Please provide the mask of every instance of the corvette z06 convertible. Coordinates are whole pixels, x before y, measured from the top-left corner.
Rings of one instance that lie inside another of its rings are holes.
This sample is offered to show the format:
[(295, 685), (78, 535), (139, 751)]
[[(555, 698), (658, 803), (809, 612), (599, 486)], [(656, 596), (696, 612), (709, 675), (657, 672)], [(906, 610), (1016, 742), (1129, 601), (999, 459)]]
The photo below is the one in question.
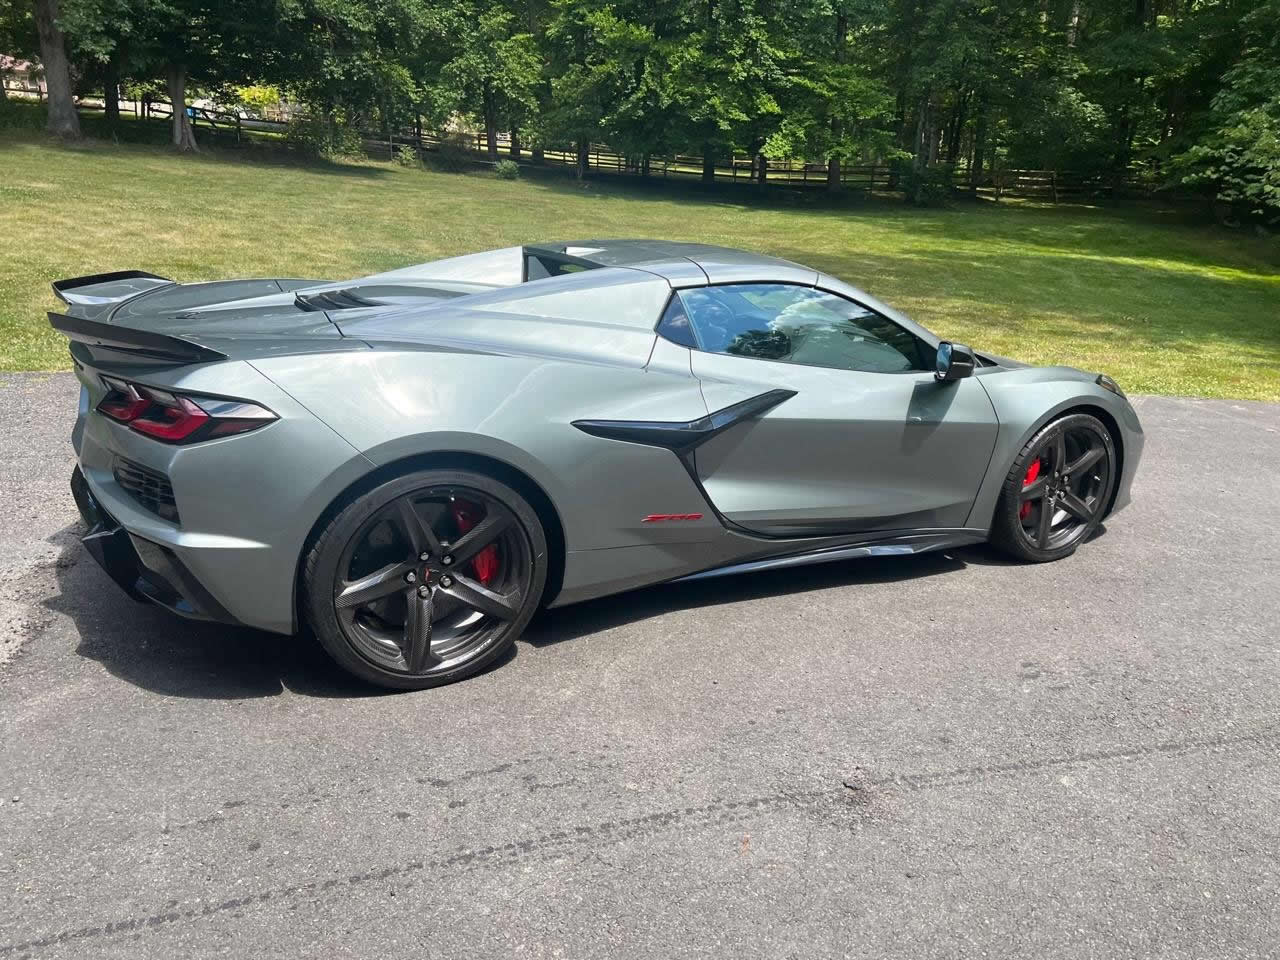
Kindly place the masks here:
[(426, 687), (472, 675), (507, 652), (537, 610), (666, 581), (877, 555), (915, 553), (988, 540), (1025, 562), (1068, 556), (1127, 500), (1144, 441), (1136, 412), (1110, 377), (1063, 367), (1031, 367), (944, 341), (858, 289), (800, 264), (726, 248), (660, 241), (610, 240), (503, 248), (343, 282), (284, 278), (181, 284), (136, 270), (55, 282), (65, 308), (50, 320), (67, 337), (82, 389), (73, 440), (78, 460), (71, 487), (89, 530), (83, 541), (113, 579), (131, 595), (187, 616), (287, 633), (308, 625), (337, 663), (366, 680), (392, 687)]

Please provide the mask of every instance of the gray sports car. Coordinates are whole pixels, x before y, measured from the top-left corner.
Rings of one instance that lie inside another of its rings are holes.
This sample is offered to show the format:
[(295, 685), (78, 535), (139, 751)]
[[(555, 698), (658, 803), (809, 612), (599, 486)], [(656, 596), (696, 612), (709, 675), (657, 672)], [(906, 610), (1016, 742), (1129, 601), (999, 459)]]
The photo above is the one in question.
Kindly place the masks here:
[(287, 633), (307, 623), (338, 664), (376, 684), (413, 689), (460, 679), (489, 665), (514, 643), (536, 610), (666, 581), (877, 555), (908, 554), (989, 540), (1024, 561), (1066, 557), (1127, 501), (1144, 440), (1136, 413), (1111, 378), (1064, 367), (1033, 368), (946, 342), (855, 287), (800, 264), (726, 248), (660, 241), (608, 240), (502, 248), (344, 282), (265, 278), (184, 285), (136, 270), (55, 282), (66, 311), (49, 318), (68, 338), (82, 390), (73, 439), (78, 461), (71, 487), (89, 530), (83, 542), (126, 592), (179, 614)]

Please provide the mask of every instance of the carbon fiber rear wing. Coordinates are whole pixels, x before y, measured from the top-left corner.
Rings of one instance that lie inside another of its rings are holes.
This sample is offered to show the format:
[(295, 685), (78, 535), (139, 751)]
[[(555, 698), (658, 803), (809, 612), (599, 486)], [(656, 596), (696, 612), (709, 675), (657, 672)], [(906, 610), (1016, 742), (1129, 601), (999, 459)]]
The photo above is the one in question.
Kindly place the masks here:
[(155, 287), (171, 284), (175, 281), (143, 271), (130, 270), (91, 275), (54, 281), (52, 287), (56, 296), (70, 306), (92, 306), (123, 301)]
[(48, 316), (52, 327), (73, 341), (134, 355), (141, 358), (187, 364), (219, 361), (228, 359), (227, 355), (183, 338), (156, 332), (136, 329), (50, 312)]

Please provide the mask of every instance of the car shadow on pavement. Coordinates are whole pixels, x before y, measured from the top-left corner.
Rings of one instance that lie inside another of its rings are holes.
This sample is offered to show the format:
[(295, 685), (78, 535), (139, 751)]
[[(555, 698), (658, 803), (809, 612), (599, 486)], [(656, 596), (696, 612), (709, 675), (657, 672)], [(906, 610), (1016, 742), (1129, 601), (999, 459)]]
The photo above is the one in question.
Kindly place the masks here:
[(845, 586), (919, 579), (958, 571), (967, 565), (960, 551), (939, 551), (913, 555), (855, 559), (691, 581), (663, 584), (540, 612), (521, 639), (540, 648), (591, 634), (669, 612)]
[[(1004, 567), (1029, 565), (1029, 561), (1021, 560), (985, 543), (980, 543), (959, 548), (955, 552), (955, 556), (967, 564)], [(1107, 531), (1106, 523), (1102, 523), (1083, 540), (1081, 545), (1086, 545), (1105, 535)]]
[(287, 690), (303, 695), (322, 697), (361, 697), (385, 692), (345, 675), (310, 636), (284, 636), (247, 628), (184, 620), (160, 608), (133, 601), (106, 576), (78, 541), (82, 528), (71, 527), (50, 538), (66, 544), (54, 566), (58, 592), (44, 601), (45, 608), (70, 617), (79, 640), (74, 653), (101, 664), (109, 673), (136, 686), (165, 696), (207, 699), (240, 699), (276, 696)]
[[(310, 635), (284, 636), (246, 628), (182, 619), (162, 609), (133, 601), (111, 582), (79, 543), (80, 528), (71, 526), (51, 539), (64, 545), (55, 565), (58, 592), (42, 602), (47, 608), (70, 618), (78, 637), (77, 654), (102, 665), (110, 674), (138, 687), (165, 696), (205, 699), (243, 699), (275, 696), (287, 691), (306, 696), (341, 698), (392, 694), (350, 677), (335, 665)], [(845, 586), (923, 578), (963, 570), (967, 560), (993, 562), (966, 549), (909, 556), (869, 558), (650, 587), (538, 613), (521, 640), (540, 647), (573, 640), (620, 625), (679, 610)], [(501, 669), (518, 654), (515, 649), (488, 669)]]

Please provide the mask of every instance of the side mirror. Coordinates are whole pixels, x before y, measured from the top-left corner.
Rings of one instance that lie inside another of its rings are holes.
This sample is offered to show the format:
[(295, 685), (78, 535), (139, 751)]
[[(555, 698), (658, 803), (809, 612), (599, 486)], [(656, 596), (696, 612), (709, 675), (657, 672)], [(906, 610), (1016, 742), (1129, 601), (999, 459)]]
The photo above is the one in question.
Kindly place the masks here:
[(966, 345), (943, 341), (938, 346), (936, 358), (935, 377), (940, 382), (947, 382), (969, 377), (974, 373), (975, 360), (972, 350)]

